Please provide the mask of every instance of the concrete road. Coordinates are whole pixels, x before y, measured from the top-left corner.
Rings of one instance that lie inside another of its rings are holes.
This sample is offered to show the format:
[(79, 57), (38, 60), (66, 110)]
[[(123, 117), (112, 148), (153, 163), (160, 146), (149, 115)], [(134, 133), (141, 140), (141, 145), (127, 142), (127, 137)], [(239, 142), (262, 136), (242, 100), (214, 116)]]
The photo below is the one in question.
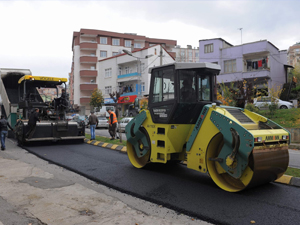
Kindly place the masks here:
[(204, 174), (191, 170), (180, 164), (172, 165), (151, 164), (144, 169), (136, 169), (130, 163), (126, 154), (116, 151), (90, 145), (82, 144), (76, 145), (34, 146), (26, 148), (31, 152), (54, 163), (74, 171), (93, 180), (105, 185), (121, 191), (175, 210), (180, 213), (184, 213), (215, 224), (250, 224), (250, 221), (254, 221), (258, 224), (270, 225), (279, 224), (298, 224), (300, 220), (300, 201), (299, 188), (276, 183), (271, 183), (237, 193), (229, 193), (222, 190), (215, 185), (211, 178)]
[[(174, 211), (163, 207), (131, 196), (106, 187), (83, 177), (77, 174), (43, 160), (18, 147), (14, 143), (7, 141), (6, 147), (6, 151), (0, 151), (0, 225), (65, 225), (83, 224), (86, 225), (114, 225), (118, 224), (127, 225), (137, 224), (150, 225), (154, 224), (169, 225), (179, 225), (183, 224), (192, 225), (208, 225), (207, 223), (190, 217), (178, 214)], [(49, 146), (55, 149), (55, 145)], [(82, 144), (80, 147), (87, 146)]]

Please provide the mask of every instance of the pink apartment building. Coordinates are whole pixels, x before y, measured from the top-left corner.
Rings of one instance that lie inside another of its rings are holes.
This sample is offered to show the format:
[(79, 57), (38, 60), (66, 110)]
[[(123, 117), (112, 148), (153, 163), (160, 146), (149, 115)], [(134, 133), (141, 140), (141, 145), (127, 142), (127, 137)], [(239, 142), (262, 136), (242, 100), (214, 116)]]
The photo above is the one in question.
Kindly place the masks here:
[[(69, 76), (69, 84), (70, 99), (75, 105), (79, 105), (82, 109), (86, 110), (86, 114), (88, 114), (90, 110), (89, 104), (92, 91), (96, 88), (100, 88), (98, 84), (105, 78), (99, 76), (99, 70), (100, 70), (98, 61), (110, 57), (123, 53), (123, 48), (129, 51), (133, 51), (149, 47), (160, 43), (164, 48), (167, 51), (175, 57), (176, 52), (171, 52), (174, 47), (176, 46), (177, 42), (176, 40), (150, 38), (132, 33), (121, 33), (89, 29), (82, 29), (78, 32), (73, 32), (72, 48), (73, 54), (71, 69)], [(102, 90), (103, 94), (104, 90)]]

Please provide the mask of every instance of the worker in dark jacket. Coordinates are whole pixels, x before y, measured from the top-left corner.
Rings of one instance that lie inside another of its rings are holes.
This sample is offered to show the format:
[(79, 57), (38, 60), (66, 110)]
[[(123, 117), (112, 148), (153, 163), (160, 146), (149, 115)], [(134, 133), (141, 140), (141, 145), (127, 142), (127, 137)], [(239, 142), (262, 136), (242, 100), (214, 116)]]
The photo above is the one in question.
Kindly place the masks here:
[(1, 115), (0, 124), (1, 141), (1, 150), (4, 151), (5, 149), (5, 139), (7, 135), (8, 131), (8, 126), (12, 131), (13, 129), (8, 122), (4, 117), (4, 115)]
[(91, 139), (89, 140), (95, 140), (95, 130), (98, 125), (98, 121), (99, 123), (97, 116), (93, 114), (95, 113), (92, 111), (91, 110), (91, 115), (89, 116), (89, 120), (88, 125), (90, 125)]
[(28, 123), (29, 129), (26, 135), (26, 138), (31, 139), (35, 131), (36, 127), (36, 122), (39, 121), (40, 123), (39, 114), (39, 110), (37, 107), (34, 112), (30, 115)]

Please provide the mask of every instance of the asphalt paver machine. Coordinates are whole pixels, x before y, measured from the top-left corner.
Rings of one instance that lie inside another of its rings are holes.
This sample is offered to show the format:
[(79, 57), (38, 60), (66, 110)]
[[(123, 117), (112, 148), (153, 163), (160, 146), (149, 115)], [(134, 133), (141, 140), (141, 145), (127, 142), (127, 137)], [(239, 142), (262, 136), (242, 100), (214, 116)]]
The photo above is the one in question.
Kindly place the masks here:
[(220, 71), (220, 66), (212, 63), (175, 63), (151, 68), (151, 79), (148, 109), (142, 111), (126, 126), (127, 146), (127, 152), (130, 162), (137, 168), (142, 168), (149, 163), (161, 163), (185, 161), (188, 168), (208, 174), (219, 187), (229, 192), (237, 192), (247, 188), (274, 181), (283, 175), (287, 168), (289, 161), (288, 146), (290, 138), (290, 133), (272, 121), (258, 114), (249, 111), (245, 109), (220, 105), (216, 100), (216, 77)]
[[(80, 123), (66, 120), (66, 113), (71, 107), (67, 95), (64, 93), (58, 98), (58, 86), (64, 86), (65, 91), (67, 79), (63, 78), (37, 76), (25, 75), (18, 80), (18, 90), (17, 92), (19, 100), (18, 104), (20, 117), (16, 125), (15, 134), (19, 144), (23, 144), (36, 141), (48, 141), (71, 140), (76, 140), (83, 141), (85, 137), (85, 127), (84, 122)], [(29, 116), (37, 107), (39, 110), (39, 117), (41, 121), (37, 123), (35, 132), (32, 138), (26, 138), (26, 134), (29, 130), (28, 123)], [(41, 87), (49, 91), (55, 93), (57, 98), (52, 99), (38, 91)]]

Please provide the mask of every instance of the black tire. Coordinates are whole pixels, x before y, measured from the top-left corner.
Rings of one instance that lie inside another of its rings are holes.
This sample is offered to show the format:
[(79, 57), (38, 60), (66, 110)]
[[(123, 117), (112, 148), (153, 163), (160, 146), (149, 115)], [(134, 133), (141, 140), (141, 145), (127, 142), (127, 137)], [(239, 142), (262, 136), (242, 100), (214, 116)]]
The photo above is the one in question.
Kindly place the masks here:
[(280, 109), (288, 109), (288, 107), (284, 105), (280, 106)]

